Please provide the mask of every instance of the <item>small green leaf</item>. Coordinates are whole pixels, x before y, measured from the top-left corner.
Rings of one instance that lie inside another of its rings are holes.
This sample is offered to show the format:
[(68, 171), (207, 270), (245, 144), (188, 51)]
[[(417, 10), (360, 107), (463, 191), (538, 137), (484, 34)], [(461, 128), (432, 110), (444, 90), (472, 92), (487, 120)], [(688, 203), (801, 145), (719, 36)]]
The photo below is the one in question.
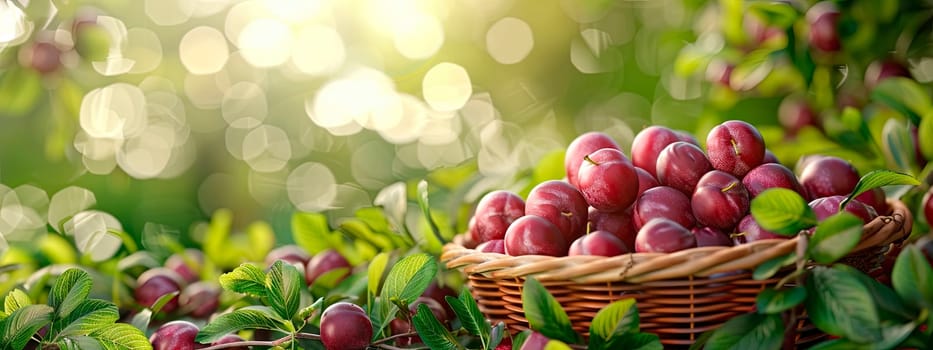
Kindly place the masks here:
[(275, 310), (282, 319), (289, 320), (295, 316), (300, 307), (301, 291), (304, 286), (305, 280), (303, 274), (299, 273), (296, 267), (281, 260), (277, 260), (272, 266), (265, 280), (267, 300), (272, 309)]
[(513, 343), (512, 350), (521, 350), (522, 347), (529, 336), (531, 335), (532, 331), (530, 330), (526, 330), (519, 333), (512, 337)]
[(869, 345), (856, 343), (846, 339), (832, 339), (834, 340), (825, 341), (818, 344), (808, 349), (812, 350), (863, 350), (874, 349)]
[(823, 264), (829, 264), (841, 258), (847, 254), (857, 245), (861, 238), (863, 227), (863, 223), (861, 219), (850, 213), (846, 212), (839, 212), (827, 218), (817, 226), (808, 246), (809, 254), (814, 261)]
[(313, 315), (315, 311), (319, 310), (324, 303), (324, 298), (318, 298), (315, 302), (308, 306), (300, 310), (298, 314), (298, 319), (302, 320), (306, 320)]
[(87, 299), (92, 286), (92, 281), (88, 273), (78, 268), (70, 268), (64, 272), (57, 278), (50, 291), (48, 305), (56, 309), (58, 318), (65, 318), (83, 301)]
[(577, 342), (579, 336), (573, 329), (569, 317), (557, 301), (542, 284), (533, 278), (526, 278), (522, 292), (522, 303), (526, 319), (528, 320), (530, 328), (538, 332), (551, 339), (555, 339), (571, 343)]
[(812, 271), (808, 278), (806, 285), (808, 296), (805, 303), (807, 312), (814, 324), (822, 330), (830, 334), (844, 337), (862, 343), (867, 343), (880, 340), (881, 336), (878, 326), (879, 318), (876, 308), (867, 288), (859, 282), (858, 277), (854, 276), (850, 270), (823, 267), (818, 265)]
[(422, 211), (422, 213), (429, 226), (430, 230), (434, 236), (440, 243), (442, 245), (447, 243), (442, 235), (439, 227), (435, 221), (431, 211), (429, 199), (428, 183), (424, 179), (418, 183), (417, 191), (418, 189), (418, 204)]
[(110, 326), (101, 328), (88, 336), (98, 341), (104, 350), (151, 350), (152, 346), (145, 334), (141, 331), (131, 325), (123, 323), (116, 323)]
[(470, 293), (468, 288), (464, 286), (458, 298), (448, 296), (444, 298), (451, 307), (464, 328), (471, 334), (479, 336), (484, 348), (488, 349), (490, 343), (490, 325), (486, 318), (482, 313), (477, 304)]
[(505, 323), (500, 321), (495, 326), (491, 328), (490, 333), (490, 342), (486, 344), (485, 350), (493, 350), (497, 348), (501, 343), (506, 333)]
[(64, 337), (90, 334), (103, 327), (107, 327), (116, 322), (119, 318), (119, 313), (117, 307), (113, 304), (107, 301), (98, 299), (86, 299), (79, 304), (68, 317), (54, 323), (50, 333), (58, 337)]
[(230, 272), (224, 274), (219, 277), (219, 281), (223, 289), (238, 293), (246, 294), (258, 297), (262, 297), (266, 295), (266, 289), (265, 285), (266, 275), (260, 268), (252, 264), (244, 263)]
[(326, 215), (318, 213), (307, 213), (297, 212), (293, 215), (291, 223), (294, 242), (312, 254), (317, 254), (329, 248), (334, 248), (342, 244), (342, 240), (339, 235), (332, 232), (328, 225)]
[(147, 308), (140, 311), (131, 318), (130, 324), (144, 332), (147, 330), (152, 316), (152, 310)]
[(388, 253), (380, 253), (373, 258), (368, 267), (368, 293), (373, 296), (377, 295), (381, 284), (382, 278), (388, 263), (389, 255)]
[(16, 310), (25, 306), (33, 304), (31, 300), (28, 295), (21, 289), (18, 288), (11, 291), (6, 297), (4, 303), (4, 310), (6, 315), (10, 315)]
[(753, 279), (758, 280), (764, 280), (770, 278), (776, 274), (780, 269), (793, 263), (796, 258), (796, 254), (792, 253), (786, 255), (777, 257), (766, 261), (757, 267), (753, 273)]
[(39, 304), (33, 305), (26, 305), (14, 311), (0, 323), (0, 344), (6, 344), (5, 348), (14, 349), (23, 349), (31, 337), (40, 329), (48, 324), (51, 320), (54, 309), (46, 305)]
[(750, 313), (733, 318), (714, 331), (712, 336), (707, 340), (705, 349), (713, 350), (726, 349), (780, 349), (784, 339), (784, 326), (780, 315), (774, 314), (768, 314)]
[(932, 110), (929, 93), (915, 81), (909, 78), (899, 77), (892, 77), (881, 82), (872, 90), (871, 99), (880, 101), (903, 115), (909, 117), (914, 124), (918, 124), (921, 116), (924, 116)]
[(223, 314), (214, 319), (203, 328), (199, 332), (195, 340), (202, 343), (209, 343), (214, 341), (229, 333), (245, 329), (253, 329), (276, 330), (283, 331), (289, 333), (294, 331), (294, 327), (288, 322), (280, 317), (269, 308), (264, 306), (248, 306), (229, 313)]
[(809, 228), (817, 224), (817, 220), (815, 214), (804, 199), (795, 191), (783, 188), (772, 188), (764, 191), (752, 200), (750, 210), (754, 218), (759, 225), (766, 230), (779, 234), (790, 236), (797, 234), (801, 230)]
[(567, 344), (558, 340), (550, 340), (545, 346), (543, 350), (573, 350)]
[(901, 252), (897, 258), (894, 265), (891, 278), (894, 289), (904, 302), (917, 308), (922, 308), (933, 309), (933, 269), (924, 256), (924, 255), (916, 245), (907, 245)]
[(163, 307), (169, 302), (180, 294), (180, 291), (175, 291), (163, 295), (158, 298), (149, 309), (154, 313), (160, 312)]
[(861, 177), (851, 194), (840, 204), (840, 208), (844, 208), (850, 200), (866, 192), (879, 187), (894, 185), (920, 185), (920, 182), (914, 177), (909, 175), (888, 170), (881, 169), (872, 171)]
[(601, 349), (611, 349), (610, 345), (613, 338), (616, 338), (628, 333), (635, 333), (639, 332), (639, 318), (635, 299), (630, 298), (611, 303), (599, 311), (594, 318), (590, 326), (590, 342), (589, 347), (594, 350)]
[(925, 159), (933, 159), (933, 115), (928, 114), (923, 117), (919, 124), (917, 132), (917, 141), (919, 144), (920, 151)]
[(805, 287), (798, 286), (793, 288), (780, 290), (766, 289), (760, 292), (756, 300), (757, 309), (759, 313), (776, 314), (794, 307), (804, 302), (807, 296)]
[(435, 277), (438, 269), (436, 261), (430, 255), (422, 253), (408, 256), (402, 259), (391, 268), (382, 291), (383, 300), (391, 300), (396, 299), (407, 305), (411, 303), (426, 290)]
[(641, 350), (663, 350), (664, 348), (659, 338), (656, 334), (640, 332), (635, 333), (626, 333), (613, 338), (607, 349), (618, 349)]
[(422, 340), (430, 349), (447, 350), (451, 350), (464, 349), (457, 340), (435, 317), (428, 306), (424, 304), (420, 304), (415, 315), (412, 317), (412, 324)]

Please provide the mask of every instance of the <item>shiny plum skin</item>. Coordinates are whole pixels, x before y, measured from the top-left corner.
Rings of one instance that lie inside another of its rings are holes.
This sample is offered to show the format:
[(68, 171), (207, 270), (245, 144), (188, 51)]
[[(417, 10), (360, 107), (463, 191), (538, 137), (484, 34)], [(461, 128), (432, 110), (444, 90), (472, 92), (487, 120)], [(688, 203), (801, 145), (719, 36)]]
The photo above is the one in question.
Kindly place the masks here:
[(747, 172), (763, 163), (765, 148), (764, 140), (756, 128), (747, 122), (736, 120), (730, 120), (716, 126), (707, 134), (707, 155), (713, 168), (719, 170), (727, 172), (739, 178), (743, 177)]
[(717, 246), (732, 246), (735, 244), (729, 235), (718, 229), (710, 227), (697, 227), (691, 230), (695, 237), (698, 247)]
[(188, 248), (181, 253), (176, 253), (170, 256), (164, 263), (164, 267), (171, 269), (178, 273), (187, 283), (193, 283), (200, 280), (200, 272), (205, 260), (203, 252), (197, 249)]
[(860, 178), (858, 172), (851, 163), (838, 157), (828, 156), (822, 156), (813, 160), (808, 160), (799, 177), (799, 181), (807, 192), (807, 198), (811, 199), (837, 195), (848, 195), (854, 189)]
[(665, 218), (670, 219), (687, 228), (693, 228), (696, 222), (692, 212), (692, 209), (689, 197), (680, 191), (668, 186), (659, 186), (648, 190), (643, 193), (636, 202), (633, 207), (633, 216), (636, 230), (640, 228), (653, 218)]
[(779, 122), (789, 135), (796, 135), (802, 129), (809, 126), (814, 127), (818, 126), (817, 115), (813, 108), (809, 105), (805, 99), (795, 96), (787, 96), (780, 104), (778, 110), (778, 118)]
[(806, 192), (796, 177), (790, 169), (780, 164), (774, 163), (765, 163), (749, 171), (742, 179), (742, 183), (748, 191), (750, 197), (754, 198), (766, 189), (778, 187), (792, 190), (806, 198)]
[(877, 60), (870, 63), (866, 70), (863, 80), (867, 89), (872, 90), (882, 81), (888, 78), (895, 77), (910, 77), (911, 75), (904, 65), (894, 60)]
[(638, 133), (633, 140), (630, 155), (634, 166), (639, 167), (647, 171), (657, 179), (656, 166), (658, 157), (661, 151), (668, 145), (674, 142), (681, 141), (680, 137), (674, 130), (661, 126), (649, 126)]
[(538, 255), (561, 256), (567, 255), (568, 249), (568, 244), (557, 227), (552, 224), (547, 220), (538, 216), (526, 215), (513, 223), (506, 232), (505, 241), (505, 253), (512, 256), (527, 255)]
[(481, 252), (494, 253), (505, 254), (505, 248), (503, 239), (495, 239), (497, 240), (492, 240), (479, 244), (475, 249)]
[(584, 161), (584, 157), (600, 149), (609, 148), (619, 150), (619, 146), (611, 137), (604, 133), (598, 132), (587, 132), (574, 139), (568, 146), (565, 153), (564, 163), (564, 167), (568, 182), (573, 185), (579, 187), (577, 180), (577, 176), (580, 168)]
[(554, 225), (563, 236), (565, 242), (571, 242), (586, 232), (586, 228), (588, 205), (582, 193), (576, 188), (566, 182), (555, 180), (549, 180), (536, 185), (530, 192), (525, 202), (525, 214), (537, 216), (545, 219)]
[(546, 346), (550, 339), (542, 334), (537, 332), (533, 332), (527, 337), (520, 350), (543, 350)]
[(927, 221), (928, 224), (933, 225), (933, 186), (924, 194), (921, 201), (922, 205), (922, 214)]
[(361, 350), (365, 349), (369, 346), (373, 333), (371, 320), (368, 317), (363, 309), (354, 304), (343, 302), (339, 302), (332, 305), (325, 310), (321, 317), (320, 326), (320, 333), (321, 341), (328, 350)]
[(822, 1), (812, 6), (806, 13), (806, 19), (809, 25), (808, 41), (812, 47), (824, 52), (838, 52), (841, 48), (841, 42), (839, 37), (838, 22), (840, 13), (836, 5), (829, 1)]
[[(241, 342), (246, 340), (235, 334), (228, 334), (215, 341), (211, 343), (211, 346)], [(225, 348), (228, 350), (249, 350), (249, 346), (237, 346), (239, 347)]]
[(697, 242), (696, 238), (691, 231), (674, 221), (663, 218), (655, 218), (646, 223), (639, 231), (636, 239), (635, 252), (641, 252), (670, 253), (687, 249), (697, 247)]
[(638, 177), (638, 185), (639, 183), (638, 197), (648, 189), (659, 186), (660, 185), (657, 179), (647, 171), (639, 167), (635, 167), (635, 171)]
[(755, 221), (753, 216), (750, 214), (744, 217), (739, 223), (736, 229), (737, 234), (733, 236), (733, 239), (736, 244), (742, 244), (767, 239), (787, 239), (793, 236), (784, 236), (765, 230)]
[(312, 285), (318, 277), (330, 271), (340, 268), (347, 268), (346, 272), (337, 280), (341, 280), (345, 278), (350, 274), (352, 267), (348, 261), (338, 252), (332, 249), (328, 249), (318, 253), (308, 262), (305, 273), (305, 277), (307, 285)]
[(740, 180), (728, 173), (721, 171), (715, 170), (707, 173), (701, 178), (691, 199), (693, 214), (699, 224), (716, 228), (727, 231), (732, 230), (749, 210), (750, 201), (748, 192)]
[(765, 155), (763, 159), (763, 164), (773, 163), (777, 164), (781, 164), (780, 160), (778, 159), (774, 153), (767, 149), (765, 151)]
[(891, 212), (891, 208), (887, 201), (886, 195), (881, 188), (874, 188), (855, 197), (855, 199), (874, 208), (878, 215), (887, 215)]
[(276, 260), (282, 260), (296, 266), (296, 267), (300, 264), (302, 270), (311, 259), (311, 255), (302, 247), (295, 245), (285, 245), (271, 250), (270, 252), (266, 254), (265, 263), (267, 267), (271, 266)]
[[(809, 205), (815, 212), (817, 219), (821, 221), (839, 212), (839, 207), (841, 203), (846, 197), (840, 195), (817, 198), (810, 202)], [(846, 204), (845, 210), (850, 213), (860, 218), (866, 224), (878, 216), (877, 212), (871, 207), (857, 200), (853, 200)]]
[[(140, 275), (137, 281), (137, 285), (134, 291), (134, 296), (137, 303), (145, 307), (150, 307), (161, 297), (166, 294), (174, 292), (180, 292), (184, 286), (184, 281), (182, 277), (174, 271), (166, 268), (155, 268), (147, 271)], [(176, 310), (179, 304), (177, 295), (163, 306), (161, 312), (170, 313)]]
[(190, 322), (181, 320), (167, 322), (161, 326), (150, 336), (149, 341), (152, 345), (154, 350), (189, 350), (205, 348), (207, 345), (195, 342), (195, 338), (200, 329), (194, 324)]
[(199, 281), (186, 286), (179, 296), (179, 305), (182, 310), (187, 312), (187, 315), (194, 318), (205, 319), (212, 315), (219, 308), (221, 291), (220, 287), (212, 282)]
[(470, 233), (473, 239), (478, 243), (503, 238), (506, 230), (510, 224), (520, 217), (525, 215), (525, 202), (521, 197), (514, 193), (502, 190), (498, 190), (485, 194), (477, 205), (473, 224), (470, 228)]
[(656, 167), (656, 172), (659, 183), (679, 190), (685, 194), (691, 194), (695, 188), (697, 183), (702, 176), (713, 168), (705, 153), (696, 145), (682, 141), (678, 141), (670, 144), (663, 149), (658, 156)]
[(594, 231), (575, 240), (570, 246), (568, 255), (572, 256), (579, 255), (592, 255), (609, 257), (624, 254), (630, 252), (623, 241), (611, 233), (604, 231)]
[(625, 244), (629, 251), (633, 251), (635, 238), (637, 231), (634, 225), (633, 213), (631, 208), (621, 212), (611, 212), (609, 213), (600, 211), (594, 208), (590, 207), (588, 215), (589, 219), (589, 227), (591, 232), (600, 231), (606, 231), (611, 233), (620, 239)]
[(638, 177), (630, 160), (620, 150), (611, 148), (602, 148), (584, 157), (586, 159), (580, 167), (577, 179), (579, 189), (589, 205), (603, 211), (620, 211), (630, 207), (637, 197), (639, 187)]

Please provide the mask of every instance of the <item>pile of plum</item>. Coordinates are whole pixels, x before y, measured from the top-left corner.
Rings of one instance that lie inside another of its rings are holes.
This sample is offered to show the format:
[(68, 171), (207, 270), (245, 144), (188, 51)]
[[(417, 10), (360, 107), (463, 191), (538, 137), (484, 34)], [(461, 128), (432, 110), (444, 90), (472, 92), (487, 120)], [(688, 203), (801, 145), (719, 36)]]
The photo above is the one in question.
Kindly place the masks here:
[[(860, 178), (858, 171), (847, 161), (836, 157), (820, 155), (803, 157), (798, 165), (799, 177), (769, 152), (758, 130), (747, 122), (733, 120), (717, 125), (707, 135), (705, 152), (694, 137), (684, 132), (660, 126), (650, 126), (640, 131), (633, 140), (629, 158), (612, 138), (603, 133), (591, 132), (580, 135), (566, 149), (564, 165), (567, 178), (542, 182), (534, 187), (525, 199), (512, 192), (501, 190), (488, 193), (480, 200), (470, 221), (466, 243), (480, 251), (513, 255), (547, 255), (551, 256), (582, 255), (612, 256), (634, 252), (668, 253), (702, 246), (730, 246), (764, 239), (787, 238), (762, 229), (749, 213), (750, 201), (768, 188), (781, 187), (795, 191), (807, 199), (820, 220), (838, 212), (839, 205), (854, 189)], [(883, 192), (877, 189), (861, 194), (844, 208), (866, 222), (890, 211)]]

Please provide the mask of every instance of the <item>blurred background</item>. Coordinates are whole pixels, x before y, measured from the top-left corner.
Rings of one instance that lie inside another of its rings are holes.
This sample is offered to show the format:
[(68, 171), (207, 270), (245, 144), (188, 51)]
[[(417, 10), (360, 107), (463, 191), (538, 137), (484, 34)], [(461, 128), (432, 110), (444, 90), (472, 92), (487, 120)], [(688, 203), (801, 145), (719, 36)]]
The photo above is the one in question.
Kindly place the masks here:
[[(917, 130), (909, 115), (920, 111), (883, 107), (874, 102), (890, 97), (929, 101), (933, 69), (930, 1), (837, 1), (842, 51), (812, 49), (806, 35), (815, 30), (809, 13), (814, 1), (592, 0), (441, 0), (0, 0), (0, 231), (7, 242), (28, 242), (54, 228), (71, 234), (103, 228), (126, 232), (139, 243), (147, 232), (172, 232), (192, 245), (217, 209), (230, 208), (233, 231), (257, 221), (267, 222), (279, 241), (289, 241), (293, 212), (322, 212), (335, 221), (373, 203), (382, 189), (402, 181), (410, 186), (427, 177), (433, 186), (456, 190), (465, 182), (472, 184), (459, 198), (468, 203), (489, 188), (521, 188), (542, 178), (541, 165), (560, 164), (564, 147), (579, 133), (596, 130), (606, 132), (627, 150), (635, 134), (647, 125), (664, 125), (695, 133), (702, 144), (707, 129), (725, 119), (744, 119), (758, 126), (779, 158), (791, 167), (800, 155), (817, 152), (844, 155), (862, 169), (892, 167), (920, 173), (923, 163), (892, 164), (889, 155), (907, 151), (875, 142)], [(870, 65), (889, 62), (915, 81), (913, 95), (872, 91)], [(792, 108), (799, 101), (810, 122), (779, 119), (779, 110)], [(101, 236), (77, 237), (78, 246), (101, 244)]]

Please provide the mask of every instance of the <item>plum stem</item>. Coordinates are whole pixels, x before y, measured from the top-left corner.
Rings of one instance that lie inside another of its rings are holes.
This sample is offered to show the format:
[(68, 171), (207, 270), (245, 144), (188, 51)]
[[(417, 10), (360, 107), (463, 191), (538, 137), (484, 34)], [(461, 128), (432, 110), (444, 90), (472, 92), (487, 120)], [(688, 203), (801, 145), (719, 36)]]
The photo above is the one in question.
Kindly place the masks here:
[(595, 161), (591, 158), (590, 159), (589, 155), (585, 155), (583, 159), (584, 159), (584, 161), (588, 162), (593, 165), (597, 165), (596, 166), (600, 165), (600, 163)]
[(730, 138), (730, 142), (736, 155), (741, 155), (741, 150), (738, 144), (734, 138)]
[(724, 193), (736, 187), (738, 183), (737, 181), (734, 181), (730, 183), (725, 187), (721, 189), (721, 192)]

